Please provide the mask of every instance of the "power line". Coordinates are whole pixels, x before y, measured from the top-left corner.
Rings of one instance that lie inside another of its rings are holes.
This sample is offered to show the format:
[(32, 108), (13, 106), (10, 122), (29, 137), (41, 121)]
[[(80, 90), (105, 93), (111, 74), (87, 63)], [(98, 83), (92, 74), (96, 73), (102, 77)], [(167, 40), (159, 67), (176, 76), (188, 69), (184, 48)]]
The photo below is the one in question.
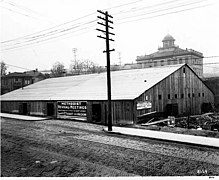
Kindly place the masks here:
[[(50, 41), (55, 41), (65, 39), (70, 37), (77, 36), (84, 34), (85, 34), (94, 30), (95, 29), (91, 27), (93, 27), (96, 25), (93, 25), (88, 27), (82, 28), (73, 32), (69, 32), (55, 37), (51, 38), (44, 39), (40, 41), (36, 41), (31, 43), (18, 46), (12, 47), (5, 49), (3, 49), (3, 51), (8, 50), (18, 49), (19, 47), (19, 49), (23, 47), (25, 47), (31, 45), (31, 46), (36, 45), (34, 46), (39, 45), (38, 43), (42, 44), (46, 44), (52, 42)], [(70, 33), (71, 35), (67, 37), (61, 38), (59, 38), (67, 35), (69, 35)], [(81, 31), (82, 31), (82, 30), (85, 32), (79, 33), (76, 32)], [(88, 29), (89, 30), (85, 31), (84, 30)], [(73, 33), (77, 33), (78, 34), (72, 34)]]
[(132, 4), (134, 4), (145, 0), (138, 0), (133, 2), (132, 2), (119, 5), (109, 8), (102, 9), (105, 11), (106, 10), (114, 9), (119, 7), (126, 6)]
[[(39, 35), (34, 37), (29, 38), (26, 40), (24, 40), (20, 42), (18, 42), (14, 44), (5, 45), (2, 47), (7, 46), (5, 47), (10, 46), (15, 46), (15, 47), (20, 45), (21, 44), (25, 45), (25, 43), (34, 42), (32, 41), (38, 42), (40, 42), (35, 40), (39, 40), (44, 39), (44, 40), (41, 41), (44, 41), (46, 39), (43, 38), (52, 37), (48, 39), (59, 37), (63, 35), (67, 35), (65, 34), (76, 32), (71, 30), (74, 30), (78, 28), (83, 29), (85, 28), (81, 28), (81, 27), (91, 24), (95, 23), (98, 20), (92, 20), (94, 21), (90, 21), (80, 25), (79, 27), (79, 25), (75, 26), (65, 29), (63, 29), (59, 31), (55, 30), (55, 31), (44, 34)], [(67, 32), (69, 33), (66, 33)], [(59, 35), (60, 34), (62, 35)]]
[(3, 6), (0, 6), (0, 7), (12, 12), (18, 14), (23, 15), (23, 16), (35, 19), (37, 18), (31, 16), (27, 14), (22, 13), (11, 9)]
[(182, 1), (180, 0), (170, 0), (172, 1), (164, 2), (156, 4), (143, 7), (142, 6), (133, 8), (134, 7), (130, 7), (132, 8), (125, 11), (120, 11), (116, 13), (113, 13), (114, 15), (126, 13), (130, 13), (141, 10), (145, 9), (149, 9), (150, 8), (159, 6), (164, 5), (169, 5), (169, 4), (174, 2), (174, 3), (178, 1)]
[[(141, 18), (136, 19), (122, 22), (118, 23), (115, 24), (117, 25), (122, 24), (130, 22), (138, 21), (146, 19), (150, 19), (153, 18), (167, 15), (172, 14), (181, 13), (179, 12), (189, 11), (195, 9), (206, 7), (212, 4), (208, 4), (208, 5), (197, 6), (192, 8), (189, 8), (181, 10), (170, 12), (157, 15), (147, 17)], [(161, 11), (154, 11), (156, 12), (148, 13), (147, 13), (140, 15), (135, 16), (135, 17), (140, 16), (144, 16), (148, 14), (154, 14), (152, 13), (163, 12)], [(118, 20), (115, 21), (117, 21), (127, 19), (134, 18), (132, 17), (125, 17), (127, 18), (122, 18)], [(166, 9), (167, 10), (162, 10), (164, 11), (168, 10)]]
[(5, 43), (21, 39), (31, 36), (44, 32), (48, 31), (49, 30), (54, 29), (58, 27), (66, 25), (71, 23), (85, 18), (95, 14), (96, 13), (92, 13), (88, 14), (84, 16), (80, 17), (70, 21), (57, 25), (50, 28), (45, 29), (37, 32), (33, 33), (23, 36), (17, 38), (4, 41), (0, 42), (1, 43)]
[[(2, 49), (2, 51), (14, 49), (20, 48), (26, 46), (32, 45), (35, 44), (35, 45), (39, 43), (45, 42), (46, 41), (50, 41), (55, 39), (59, 40), (61, 40), (56, 38), (62, 37), (69, 34), (75, 33), (79, 31), (88, 29), (90, 30), (83, 33), (78, 34), (76, 35), (84, 34), (91, 31), (90, 28), (96, 26), (94, 25), (91, 26), (87, 27), (76, 30), (77, 31), (70, 32), (60, 35), (50, 38), (45, 39), (38, 41), (37, 41), (30, 43), (18, 46), (6, 48), (7, 49)], [(73, 35), (75, 34), (71, 35), (71, 36), (75, 36)], [(66, 38), (62, 38), (60, 39), (64, 39)], [(92, 31), (94, 30), (93, 28)]]
[[(28, 46), (26, 45), (37, 43), (46, 41), (51, 40), (55, 38), (63, 36), (70, 33), (74, 33), (76, 31), (71, 32), (72, 29), (77, 28), (77, 25), (78, 24), (74, 24), (69, 27), (64, 27), (61, 29), (54, 29), (61, 26), (66, 25), (69, 23), (74, 22), (83, 18), (88, 17), (94, 14), (95, 13), (92, 13), (76, 19), (72, 21), (55, 26), (51, 28), (46, 29), (38, 32), (34, 33), (21, 37), (14, 39), (1, 42), (1, 44), (3, 44), (20, 40), (22, 42), (17, 42), (14, 44), (5, 45), (10, 47), (2, 50), (7, 50), (14, 49), (19, 47)], [(149, 17), (127, 21), (119, 23), (117, 23), (117, 25), (134, 21), (136, 21), (144, 19), (152, 18), (169, 14), (178, 13), (184, 11), (193, 10), (191, 9), (201, 8), (199, 7), (193, 7), (195, 8), (191, 8), (173, 12), (161, 14), (159, 15)], [(123, 20), (129, 18), (134, 18), (132, 17), (127, 17), (119, 20)], [(160, 11), (159, 12), (170, 10), (170, 9), (171, 8)], [(65, 31), (69, 31), (69, 33), (64, 33), (62, 32), (67, 32)], [(49, 32), (45, 32), (49, 30), (53, 30)], [(38, 34), (41, 33), (44, 32), (46, 33), (42, 34)], [(135, 1), (136, 3), (141, 1)], [(47, 38), (50, 36), (52, 38)], [(29, 42), (33, 42), (34, 43), (29, 43)], [(43, 39), (40, 41), (38, 40)], [(166, 2), (167, 3), (171, 1)], [(81, 22), (77, 23), (80, 24), (80, 23)], [(80, 30), (81, 29), (77, 30), (80, 31)], [(25, 37), (26, 39), (26, 40), (24, 39)], [(120, 7), (122, 6), (121, 4)], [(164, 4), (163, 2), (162, 4)], [(126, 3), (125, 5), (127, 5)], [(154, 13), (156, 13), (155, 11)], [(88, 21), (87, 23), (89, 23)], [(85, 22), (84, 24), (86, 24)], [(74, 27), (75, 25), (76, 27)], [(82, 29), (84, 29), (83, 27)], [(31, 36), (32, 34), (32, 38)], [(46, 37), (47, 39), (45, 39)], [(151, 13), (152, 15), (152, 12)], [(59, 35), (60, 34), (62, 35)], [(34, 35), (36, 36), (33, 36)], [(58, 36), (55, 36), (56, 35)], [(26, 43), (28, 44), (25, 44)], [(22, 45), (23, 44), (25, 45)]]
[(203, 58), (215, 58), (219, 57), (219, 56), (210, 56), (206, 57)]
[[(169, 7), (169, 4), (167, 8), (164, 7), (166, 9), (162, 9), (163, 7), (155, 10), (155, 11), (148, 12), (143, 14), (141, 14), (134, 16), (133, 15), (131, 16), (132, 18), (135, 17), (141, 16), (149, 14), (156, 13), (161, 11), (165, 11), (170, 10), (181, 7), (188, 6), (202, 2), (206, 1), (208, 0), (202, 0), (200, 1), (192, 2), (180, 4), (181, 3), (177, 3), (176, 6), (174, 3), (174, 7)], [(151, 6), (142, 7), (136, 10), (137, 9), (128, 12), (128, 13), (130, 12), (132, 13), (134, 11), (140, 11), (145, 9), (148, 8), (156, 6), (159, 6), (165, 4), (163, 3), (159, 4), (158, 4)], [(173, 1), (170, 1), (171, 5)], [(164, 3), (167, 4), (169, 3)], [(120, 20), (119, 18), (118, 20)]]
[[(13, 9), (10, 9), (10, 11), (23, 15), (27, 17), (30, 17), (36, 19), (43, 20), (41, 19), (51, 22), (51, 20), (50, 19), (46, 20), (45, 15), (39, 13), (33, 10), (21, 5), (11, 1), (7, 0), (3, 0), (0, 2), (6, 3), (4, 4), (8, 5)], [(7, 9), (4, 7), (3, 7), (3, 8)], [(25, 15), (24, 13), (25, 11)], [(14, 10), (15, 9), (17, 10)]]
[(8, 50), (20, 47), (21, 46), (26, 46), (30, 44), (38, 43), (54, 39), (64, 36), (71, 33), (76, 33), (76, 32), (84, 30), (89, 29), (95, 25), (89, 26), (87, 25), (93, 24), (97, 21), (95, 18), (95, 20), (84, 23), (85, 24), (80, 23), (80, 25), (72, 27), (65, 29), (59, 30), (55, 30), (52, 32), (47, 33), (45, 34), (41, 34), (34, 37), (27, 38), (26, 40), (24, 39), (23, 41), (17, 42), (13, 44), (8, 44), (4, 45), (2, 50)]
[[(13, 39), (1, 42), (2, 43), (6, 43), (6, 42), (18, 40), (24, 38), (37, 34), (53, 29), (57, 28), (58, 27), (66, 25), (76, 21), (90, 16), (96, 13), (91, 13), (89, 14), (88, 14), (79, 18), (73, 20), (65, 23), (63, 23), (59, 25), (57, 25), (53, 27), (37, 32), (24, 36), (16, 38), (17, 39)], [(107, 9), (112, 9), (118, 7), (120, 7), (136, 3), (144, 0), (139, 0), (131, 3), (128, 3), (117, 6), (110, 8)], [(166, 3), (161, 3), (161, 4), (165, 4)], [(159, 5), (160, 5), (160, 4), (156, 4)], [(177, 1), (179, 0), (175, 0)], [(169, 2), (165, 2), (167, 3)]]
[[(155, 7), (155, 8), (157, 7), (161, 7), (157, 10), (163, 10), (162, 8), (168, 7), (169, 9), (174, 8), (179, 6), (179, 7), (195, 4), (200, 3), (206, 1), (210, 1), (208, 0), (204, 0), (194, 1), (184, 2), (181, 0), (173, 0), (165, 2), (164, 2), (151, 5), (147, 6), (143, 6), (143, 7), (141, 6), (129, 9), (128, 10), (116, 13), (113, 15), (121, 14), (125, 14), (132, 13), (133, 15), (133, 12), (139, 12), (146, 9), (151, 9)], [(176, 7), (171, 7), (171, 6), (175, 6)], [(176, 2), (181, 1), (178, 3)]]
[[(143, 62), (136, 63), (139, 64), (149, 64), (157, 62), (161, 62), (159, 63), (163, 62), (161, 63), (169, 62), (173, 61), (176, 62), (176, 58), (173, 58), (169, 59), (163, 59), (148, 61), (144, 62), (144, 59), (142, 60)], [(193, 60), (198, 60), (202, 59), (200, 60), (207, 58), (215, 58), (219, 57), (219, 56), (207, 56), (209, 57), (197, 58), (185, 59), (181, 59), (181, 60), (185, 62), (185, 63)], [(214, 63), (216, 62), (212, 63), (206, 63), (190, 64), (193, 65), (206, 65), (215, 64), (219, 64), (219, 62)], [(180, 59), (178, 60), (180, 61)]]
[(19, 4), (12, 2), (8, 0), (3, 0), (2, 2), (6, 3), (16, 8), (20, 9), (24, 11), (31, 12), (29, 13), (40, 15), (39, 13), (28, 8)]
[(6, 63), (4, 63), (8, 66), (14, 67), (27, 70), (32, 70), (27, 68), (26, 68), (14, 65), (13, 65)]

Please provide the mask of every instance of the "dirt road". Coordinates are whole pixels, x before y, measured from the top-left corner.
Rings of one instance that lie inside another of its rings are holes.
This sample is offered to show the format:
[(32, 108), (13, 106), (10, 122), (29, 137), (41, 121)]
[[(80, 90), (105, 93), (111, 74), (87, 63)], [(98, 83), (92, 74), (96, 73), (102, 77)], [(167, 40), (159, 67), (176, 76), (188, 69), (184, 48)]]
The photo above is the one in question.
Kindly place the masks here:
[(1, 118), (1, 175), (5, 177), (16, 177), (21, 176), (26, 177), (35, 177), (39, 176), (44, 177), (67, 177), (72, 176), (76, 177), (81, 176), (85, 177), (102, 176), (178, 176), (203, 175), (212, 176), (219, 175), (219, 150), (201, 147), (190, 146), (167, 142), (146, 139), (142, 138), (108, 134), (102, 130), (104, 126), (80, 122), (55, 120), (37, 121), (33, 122), (7, 119)]

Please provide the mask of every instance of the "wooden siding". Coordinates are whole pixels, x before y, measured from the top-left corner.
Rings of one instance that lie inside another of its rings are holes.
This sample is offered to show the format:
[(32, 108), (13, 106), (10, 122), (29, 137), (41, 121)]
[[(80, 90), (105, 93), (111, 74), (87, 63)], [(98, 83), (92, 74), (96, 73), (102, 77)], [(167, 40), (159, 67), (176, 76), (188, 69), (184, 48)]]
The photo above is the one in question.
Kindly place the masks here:
[[(28, 106), (28, 111), (26, 115), (47, 116), (48, 112), (47, 111), (47, 103), (53, 103), (54, 105), (54, 117), (57, 117), (57, 104), (56, 102), (44, 101), (30, 101), (32, 102), (26, 101), (2, 101), (1, 104), (2, 112), (11, 113), (23, 114), (21, 106), (25, 102)], [(125, 100), (126, 101), (123, 100), (119, 101), (112, 101), (112, 116), (113, 124), (124, 123), (133, 123), (135, 118), (134, 105), (133, 101)], [(87, 121), (90, 122), (94, 122), (103, 124), (107, 124), (107, 115), (108, 105), (107, 101), (87, 101)], [(93, 117), (93, 113), (92, 108), (93, 105), (100, 105), (100, 121), (95, 121)]]
[[(111, 102), (112, 110), (112, 116), (113, 124), (126, 123), (133, 123), (135, 118), (134, 111), (134, 105), (133, 101), (123, 100), (119, 101), (113, 101)], [(107, 124), (108, 120), (108, 116), (107, 113), (108, 109), (108, 105), (107, 101), (88, 101), (87, 106), (87, 118), (88, 122), (95, 122), (93, 118), (92, 120), (93, 115), (92, 110), (92, 105), (97, 104), (99, 104), (101, 107), (101, 120), (99, 123), (103, 124)]]
[(53, 103), (54, 105), (54, 116), (56, 116), (56, 104), (55, 102), (45, 101), (2, 101), (1, 104), (1, 108), (2, 112), (10, 113), (23, 114), (22, 108), (22, 104), (27, 104), (27, 114), (25, 115), (45, 116), (47, 116), (47, 103)]
[(46, 103), (44, 102), (31, 102), (31, 106), (30, 115), (34, 115), (45, 116), (46, 114)]
[[(201, 107), (203, 103), (211, 103), (213, 106), (214, 100), (214, 95), (210, 90), (194, 73), (187, 65), (185, 65), (175, 72), (154, 86), (145, 92), (136, 99), (135, 102), (136, 103), (140, 101), (145, 101), (146, 97), (150, 97), (149, 100), (152, 104), (152, 109), (141, 110), (137, 111), (137, 115), (143, 114), (149, 111), (166, 112), (166, 108), (167, 104), (178, 104), (178, 115), (189, 114), (201, 114)], [(158, 99), (160, 95), (161, 99)]]
[(1, 111), (7, 113), (12, 113), (19, 114), (19, 103), (21, 102), (17, 102), (5, 101), (1, 101)]

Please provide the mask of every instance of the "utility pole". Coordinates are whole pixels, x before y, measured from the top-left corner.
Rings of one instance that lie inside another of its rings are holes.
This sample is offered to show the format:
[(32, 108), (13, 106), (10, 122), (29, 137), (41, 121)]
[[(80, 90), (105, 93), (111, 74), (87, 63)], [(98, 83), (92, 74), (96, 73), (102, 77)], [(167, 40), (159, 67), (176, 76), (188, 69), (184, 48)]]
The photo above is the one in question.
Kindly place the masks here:
[(122, 61), (121, 63), (121, 52), (118, 52), (119, 60), (119, 64), (121, 68)]
[(77, 50), (77, 48), (73, 48), (72, 50), (74, 54), (74, 60), (76, 64), (76, 58), (77, 54), (76, 56)]
[(114, 18), (110, 15), (109, 15), (107, 11), (105, 12), (103, 12), (99, 10), (97, 10), (97, 12), (103, 15), (104, 15), (104, 17), (98, 16), (97, 17), (105, 22), (105, 23), (100, 22), (96, 22), (100, 25), (104, 26), (105, 28), (105, 30), (99, 29), (95, 29), (105, 34), (105, 37), (101, 36), (98, 35), (97, 37), (101, 38), (106, 40), (106, 50), (102, 52), (105, 53), (106, 53), (107, 63), (107, 83), (108, 101), (108, 131), (112, 131), (112, 118), (111, 101), (111, 84), (110, 67), (110, 52), (116, 50), (114, 49), (110, 50), (109, 40), (110, 41), (114, 41), (114, 40), (109, 38), (109, 35), (116, 35), (113, 33), (109, 32), (109, 28), (112, 29), (114, 28), (110, 26), (109, 23), (113, 24), (113, 22), (108, 18)]

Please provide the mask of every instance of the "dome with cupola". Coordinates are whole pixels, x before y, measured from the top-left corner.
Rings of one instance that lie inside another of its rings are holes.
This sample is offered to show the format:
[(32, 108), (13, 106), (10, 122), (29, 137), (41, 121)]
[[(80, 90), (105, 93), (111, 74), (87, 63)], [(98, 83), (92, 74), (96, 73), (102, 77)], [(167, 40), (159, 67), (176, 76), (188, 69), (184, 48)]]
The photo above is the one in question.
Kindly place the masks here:
[(167, 34), (162, 41), (175, 41), (175, 39), (169, 34)]
[(174, 43), (175, 39), (169, 34), (167, 34), (162, 41), (163, 43), (163, 48), (166, 48), (164, 49), (175, 47)]

